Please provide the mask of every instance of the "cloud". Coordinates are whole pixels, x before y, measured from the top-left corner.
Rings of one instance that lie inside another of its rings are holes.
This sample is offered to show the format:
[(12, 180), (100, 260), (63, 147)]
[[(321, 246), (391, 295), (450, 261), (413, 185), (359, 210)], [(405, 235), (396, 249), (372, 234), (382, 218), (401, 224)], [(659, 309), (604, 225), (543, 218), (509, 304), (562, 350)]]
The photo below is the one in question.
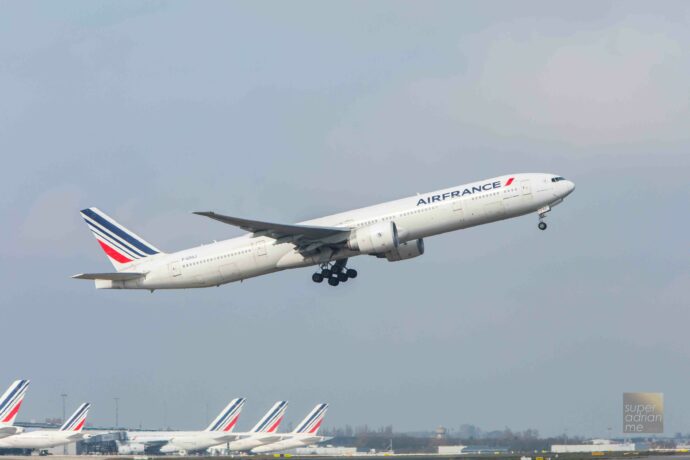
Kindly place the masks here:
[(76, 244), (83, 239), (84, 233), (78, 233), (79, 228), (79, 221), (75, 216), (75, 210), (80, 209), (79, 205), (83, 200), (83, 192), (75, 185), (61, 185), (45, 192), (38, 196), (29, 209), (17, 235), (18, 243), (7, 250), (12, 251), (18, 251), (22, 254), (40, 254), (60, 258), (73, 252)]
[(340, 149), (357, 152), (384, 143), (398, 152), (412, 150), (434, 151), (440, 145), (468, 143), (468, 139), (489, 138), (494, 145), (522, 141), (554, 142), (583, 147), (659, 140), (684, 141), (690, 137), (687, 120), (690, 115), (690, 68), (682, 37), (672, 26), (661, 21), (626, 18), (612, 24), (560, 34), (549, 32), (558, 26), (558, 21), (526, 35), (517, 33), (535, 26), (527, 19), (495, 25), (461, 40), (455, 60), (464, 63), (461, 70), (448, 75), (426, 77), (407, 81), (386, 92), (355, 101), (340, 125), (332, 132), (332, 144)]

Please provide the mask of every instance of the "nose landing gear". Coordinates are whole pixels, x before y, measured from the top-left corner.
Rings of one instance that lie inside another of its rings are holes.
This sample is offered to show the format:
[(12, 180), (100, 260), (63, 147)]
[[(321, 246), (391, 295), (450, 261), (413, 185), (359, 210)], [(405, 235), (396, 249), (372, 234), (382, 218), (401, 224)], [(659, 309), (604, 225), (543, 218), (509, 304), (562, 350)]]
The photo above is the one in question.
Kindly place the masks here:
[(541, 208), (537, 211), (538, 213), (539, 219), (538, 228), (543, 231), (547, 229), (547, 225), (544, 221), (546, 214), (547, 213), (551, 211), (551, 206), (547, 205), (547, 206)]
[(312, 275), (312, 280), (317, 283), (321, 283), (325, 279), (327, 279), (329, 286), (337, 286), (342, 282), (346, 282), (350, 279), (353, 279), (357, 277), (358, 273), (355, 269), (350, 269), (346, 268), (347, 259), (337, 261), (334, 263), (329, 262), (320, 265), (321, 271), (317, 272)]

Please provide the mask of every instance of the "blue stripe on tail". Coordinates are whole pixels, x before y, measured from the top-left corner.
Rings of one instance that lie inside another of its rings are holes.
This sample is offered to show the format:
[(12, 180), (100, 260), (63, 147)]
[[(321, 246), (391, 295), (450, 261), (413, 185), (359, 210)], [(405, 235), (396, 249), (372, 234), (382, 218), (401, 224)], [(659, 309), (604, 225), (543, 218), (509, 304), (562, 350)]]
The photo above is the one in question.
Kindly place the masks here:
[(135, 247), (149, 255), (157, 254), (159, 252), (148, 246), (102, 217), (90, 209), (88, 208), (81, 211), (81, 212), (97, 223), (122, 239), (128, 242)]

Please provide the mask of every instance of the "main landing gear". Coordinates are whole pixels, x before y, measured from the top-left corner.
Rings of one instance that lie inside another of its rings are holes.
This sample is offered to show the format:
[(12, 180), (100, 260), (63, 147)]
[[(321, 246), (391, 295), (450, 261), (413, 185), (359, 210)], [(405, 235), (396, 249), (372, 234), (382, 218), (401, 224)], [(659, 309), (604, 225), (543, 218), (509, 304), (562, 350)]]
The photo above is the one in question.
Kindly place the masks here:
[(347, 259), (341, 260), (332, 263), (328, 262), (320, 265), (321, 271), (317, 272), (312, 275), (312, 280), (317, 283), (321, 283), (324, 279), (328, 279), (328, 284), (332, 286), (338, 286), (341, 282), (345, 282), (349, 279), (353, 279), (357, 277), (358, 273), (356, 270), (346, 268)]
[(546, 214), (547, 213), (551, 211), (551, 207), (548, 205), (544, 207), (539, 209), (538, 212), (539, 219), (538, 228), (543, 231), (547, 229), (547, 225), (544, 221)]

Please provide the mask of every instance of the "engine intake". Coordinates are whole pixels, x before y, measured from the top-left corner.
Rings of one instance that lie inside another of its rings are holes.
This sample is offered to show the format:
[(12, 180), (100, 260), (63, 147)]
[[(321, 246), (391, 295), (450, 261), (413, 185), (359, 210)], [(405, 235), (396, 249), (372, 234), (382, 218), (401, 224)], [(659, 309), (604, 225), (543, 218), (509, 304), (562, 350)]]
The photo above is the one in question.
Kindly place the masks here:
[(418, 239), (410, 241), (401, 244), (396, 248), (385, 253), (386, 259), (391, 262), (399, 261), (409, 259), (420, 256), (424, 253), (424, 243), (423, 239)]
[(397, 228), (394, 222), (383, 222), (370, 225), (366, 227), (358, 228), (351, 234), (347, 244), (348, 248), (362, 253), (369, 254), (384, 253), (396, 249), (399, 244)]

